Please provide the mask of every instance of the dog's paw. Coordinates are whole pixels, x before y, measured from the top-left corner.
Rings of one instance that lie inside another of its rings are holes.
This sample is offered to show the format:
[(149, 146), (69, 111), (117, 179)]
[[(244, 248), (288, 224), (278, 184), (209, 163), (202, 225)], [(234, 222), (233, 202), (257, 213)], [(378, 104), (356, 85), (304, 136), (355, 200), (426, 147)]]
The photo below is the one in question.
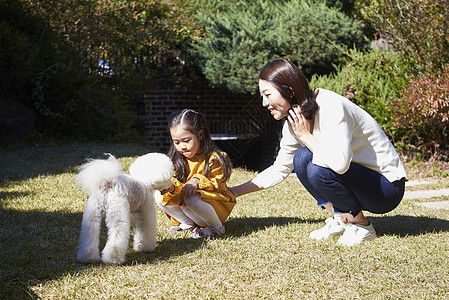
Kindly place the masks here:
[(102, 261), (103, 263), (108, 264), (121, 264), (125, 262), (125, 254), (117, 248), (112, 247), (110, 248), (106, 248), (103, 250)]
[(124, 263), (125, 262), (125, 258), (117, 257), (112, 257), (114, 256), (108, 257), (109, 256), (104, 257), (103, 255), (102, 260), (102, 262), (105, 264), (114, 264), (119, 265)]
[(145, 244), (140, 242), (135, 242), (133, 248), (136, 251), (140, 252), (145, 251), (152, 252), (154, 251), (156, 247), (156, 243), (149, 243)]
[(138, 252), (146, 250), (145, 249), (145, 248), (143, 244), (141, 243), (137, 243), (135, 242), (133, 246), (133, 250)]

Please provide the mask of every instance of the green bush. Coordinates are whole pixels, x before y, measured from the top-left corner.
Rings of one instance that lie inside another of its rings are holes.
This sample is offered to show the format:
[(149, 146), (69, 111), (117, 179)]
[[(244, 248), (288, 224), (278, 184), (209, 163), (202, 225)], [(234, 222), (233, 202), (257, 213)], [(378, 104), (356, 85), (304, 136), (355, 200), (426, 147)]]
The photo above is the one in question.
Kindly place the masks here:
[(125, 121), (129, 124), (134, 118), (124, 118), (126, 109), (110, 104), (117, 103), (117, 99), (106, 93), (110, 90), (95, 86), (95, 80), (99, 77), (78, 63), (83, 60), (79, 52), (66, 42), (60, 33), (56, 32), (46, 19), (38, 16), (36, 10), (27, 3), (19, 1), (6, 0), (0, 2), (0, 41), (2, 45), (0, 52), (0, 96), (6, 100), (19, 102), (34, 110), (36, 117), (36, 127), (39, 137), (49, 137), (57, 139), (76, 138), (92, 138), (104, 140), (116, 135), (123, 130), (121, 123)]
[(329, 75), (320, 76), (314, 75), (310, 82), (311, 88), (325, 88), (341, 94), (360, 106), (370, 113), (381, 126), (388, 133), (393, 136), (395, 132), (395, 128), (392, 123), (392, 114), (390, 106), (390, 100), (399, 98), (400, 93), (407, 83), (407, 75), (401, 62), (399, 56), (391, 52), (375, 50), (364, 52), (354, 49), (347, 53), (348, 59), (347, 63), (337, 67), (337, 71)]
[(326, 5), (330, 7), (334, 7), (338, 9), (348, 15), (349, 15), (354, 12), (357, 0), (326, 0)]
[[(51, 137), (59, 140), (70, 139), (93, 140), (110, 142), (115, 141), (130, 141), (135, 140), (140, 128), (144, 128), (141, 117), (127, 107), (124, 96), (119, 92), (107, 86), (98, 86), (82, 73), (72, 70), (66, 66), (61, 66), (44, 74), (42, 81), (46, 86), (41, 95), (34, 96), (40, 88), (36, 88), (33, 95), (35, 99), (34, 106), (39, 115), (36, 125), (42, 137)], [(58, 99), (62, 95), (67, 95), (65, 99)]]
[(203, 73), (212, 86), (225, 88), (232, 92), (255, 92), (257, 76), (261, 68), (273, 58), (285, 56), (301, 67), (306, 74), (321, 73), (329, 73), (332, 69), (332, 63), (336, 62), (343, 54), (335, 45), (345, 48), (357, 45), (363, 48), (365, 44), (360, 23), (334, 8), (327, 7), (324, 1), (269, 1), (265, 0), (229, 2), (196, 0), (196, 4), (200, 9), (198, 20), (205, 30), (205, 36), (194, 44), (192, 51), (196, 56)]

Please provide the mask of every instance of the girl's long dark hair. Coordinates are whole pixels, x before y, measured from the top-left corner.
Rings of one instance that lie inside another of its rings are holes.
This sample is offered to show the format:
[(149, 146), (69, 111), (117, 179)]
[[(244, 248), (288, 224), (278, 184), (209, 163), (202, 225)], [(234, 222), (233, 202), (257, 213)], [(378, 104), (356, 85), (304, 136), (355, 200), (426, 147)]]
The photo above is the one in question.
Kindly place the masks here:
[(278, 58), (273, 60), (264, 66), (259, 75), (259, 79), (270, 82), (291, 105), (296, 104), (300, 106), (302, 113), (307, 120), (312, 120), (318, 108), (318, 104), (316, 102), (316, 93), (310, 89), (306, 78), (299, 68), (288, 60), (282, 58)]
[[(211, 155), (215, 152), (222, 166), (224, 175), (224, 181), (227, 181), (230, 177), (232, 170), (232, 164), (228, 156), (217, 147), (211, 138), (210, 133), (205, 116), (201, 113), (195, 111), (191, 109), (185, 109), (171, 113), (168, 119), (168, 126), (169, 130), (179, 125), (186, 125), (189, 131), (196, 135), (198, 139), (201, 131), (204, 133), (200, 143), (200, 148), (205, 157), (206, 162), (205, 167), (204, 176), (208, 176), (210, 172), (209, 161)], [(170, 148), (168, 154), (174, 165), (175, 169), (175, 176), (179, 181), (184, 182), (187, 180), (188, 173), (186, 159), (182, 154), (177, 151), (172, 140), (171, 141)]]

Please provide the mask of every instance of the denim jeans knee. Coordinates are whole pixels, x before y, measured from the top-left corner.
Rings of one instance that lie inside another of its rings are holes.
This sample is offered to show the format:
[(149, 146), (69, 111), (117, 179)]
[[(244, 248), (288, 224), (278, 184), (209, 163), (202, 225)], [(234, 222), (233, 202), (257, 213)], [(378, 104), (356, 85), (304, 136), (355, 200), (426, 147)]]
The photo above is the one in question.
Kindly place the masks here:
[(298, 150), (294, 156), (293, 161), (293, 165), (296, 175), (299, 172), (303, 173), (302, 172), (306, 171), (307, 166), (312, 160), (313, 155), (311, 151), (306, 147), (303, 147)]
[(294, 170), (298, 178), (302, 184), (306, 189), (317, 201), (317, 205), (322, 207), (331, 202), (327, 198), (322, 195), (310, 182), (308, 171), (309, 166), (315, 166), (312, 162), (313, 155), (311, 151), (306, 147), (301, 147), (296, 153), (293, 159)]

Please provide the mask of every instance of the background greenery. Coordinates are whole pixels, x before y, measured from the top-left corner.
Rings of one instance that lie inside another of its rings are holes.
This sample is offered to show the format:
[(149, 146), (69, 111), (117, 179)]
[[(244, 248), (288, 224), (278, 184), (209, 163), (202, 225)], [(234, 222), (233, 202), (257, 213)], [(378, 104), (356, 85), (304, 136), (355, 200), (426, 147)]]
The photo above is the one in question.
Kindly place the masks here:
[(431, 1), (427, 0), (389, 0), (385, 1), (372, 1), (363, 8), (364, 15), (376, 29), (380, 36), (387, 40), (391, 49), (398, 54), (402, 62), (400, 67), (405, 70), (404, 77), (407, 82), (406, 86), (399, 90), (402, 96), (391, 98), (391, 107), (394, 117), (391, 122), (391, 126), (394, 126), (396, 139), (402, 139), (397, 145), (404, 150), (412, 150), (420, 155), (418, 157), (427, 158), (431, 155), (446, 158), (449, 151), (449, 129), (448, 125), (449, 107), (449, 68), (449, 21), (448, 0)]
[[(163, 88), (185, 88), (206, 81), (211, 85), (236, 93), (256, 93), (258, 70), (273, 57), (284, 56), (300, 66), (311, 80), (312, 86), (328, 88), (345, 95), (372, 114), (402, 152), (425, 159), (431, 156), (446, 160), (449, 152), (448, 97), (449, 29), (448, 0), (399, 0), (377, 1), (353, 0), (312, 0), (296, 1), (282, 0), (228, 1), (180, 0), (67, 0), (0, 0), (0, 100), (21, 103), (34, 110), (37, 116), (37, 135), (32, 137), (33, 144), (42, 144), (49, 140), (74, 139), (116, 141), (134, 141), (143, 135), (145, 110), (142, 94), (145, 90)], [(369, 46), (370, 41), (381, 46), (380, 50)]]
[[(411, 179), (433, 176), (438, 178), (431, 188), (448, 188), (447, 167), (443, 164), (448, 152), (449, 77), (448, 72), (448, 0), (329, 0), (325, 2), (274, 0), (237, 1), (139, 0), (0, 0), (0, 100), (23, 103), (37, 114), (37, 134), (31, 141), (38, 146), (67, 139), (73, 140), (136, 141), (142, 135), (144, 110), (141, 91), (154, 88), (185, 88), (203, 80), (232, 91), (254, 91), (259, 67), (275, 56), (285, 56), (301, 66), (308, 73), (313, 87), (329, 88), (346, 96), (370, 112), (388, 133), (400, 150), (430, 161), (409, 161), (406, 166)], [(76, 248), (86, 197), (73, 183), (73, 177), (86, 157), (98, 158), (105, 152), (112, 152), (127, 167), (136, 156), (146, 152), (145, 147), (111, 144), (72, 144), (55, 148), (39, 147), (0, 153), (0, 296), (5, 299), (48, 298), (60, 299), (81, 298), (285, 298), (448, 299), (449, 272), (447, 267), (449, 216), (446, 210), (430, 211), (405, 199), (395, 211), (383, 216), (369, 215), (381, 237), (356, 248), (336, 247), (334, 239), (320, 243), (308, 239), (309, 232), (320, 227), (326, 216), (293, 177), (271, 189), (243, 196), (225, 225), (227, 233), (222, 239), (192, 240), (186, 235), (167, 236), (169, 224), (158, 209), (158, 247), (154, 253), (136, 253), (130, 250), (124, 266), (85, 265), (76, 262)], [(240, 183), (256, 176), (251, 171), (235, 170), (229, 185)], [(382, 52), (366, 47), (365, 41), (377, 41), (380, 37), (387, 43)]]
[[(322, 227), (326, 213), (317, 207), (315, 202), (294, 176), (272, 188), (239, 197), (238, 203), (225, 223), (226, 235), (217, 239), (194, 240), (186, 234), (168, 235), (170, 224), (162, 212), (157, 208), (158, 234), (158, 246), (154, 252), (135, 253), (130, 245), (125, 264), (121, 266), (109, 266), (98, 263), (84, 264), (75, 261), (83, 210), (88, 197), (74, 183), (74, 175), (86, 158), (100, 158), (104, 152), (110, 152), (118, 158), (126, 170), (135, 157), (147, 152), (145, 148), (116, 144), (72, 144), (48, 148), (28, 148), (16, 151), (0, 153), (0, 298), (7, 299), (301, 299), (445, 299), (449, 296), (447, 286), (449, 275), (447, 260), (449, 253), (449, 210), (435, 210), (417, 206), (415, 202), (443, 200), (439, 198), (403, 200), (397, 209), (385, 215), (367, 215), (374, 225), (379, 236), (376, 240), (354, 247), (336, 246), (337, 237), (321, 243), (307, 238), (311, 231)], [(448, 168), (437, 164), (405, 164), (411, 180), (432, 176), (433, 184), (406, 188), (416, 190), (428, 188), (449, 188)], [(256, 173), (235, 169), (229, 184), (235, 185), (253, 178)], [(103, 229), (100, 244), (104, 246), (106, 233)]]
[(204, 37), (198, 40), (193, 46), (193, 53), (197, 58), (204, 75), (212, 85), (221, 87), (237, 93), (244, 92), (253, 94), (256, 90), (255, 83), (260, 69), (269, 61), (277, 57), (286, 56), (300, 67), (307, 74), (325, 74), (333, 70), (332, 63), (337, 61), (344, 55), (337, 46), (344, 47), (356, 46), (362, 49), (366, 48), (367, 42), (364, 38), (360, 22), (346, 15), (337, 9), (326, 6), (325, 1), (196, 1), (198, 6), (202, 8), (198, 17), (199, 23), (205, 30)]

